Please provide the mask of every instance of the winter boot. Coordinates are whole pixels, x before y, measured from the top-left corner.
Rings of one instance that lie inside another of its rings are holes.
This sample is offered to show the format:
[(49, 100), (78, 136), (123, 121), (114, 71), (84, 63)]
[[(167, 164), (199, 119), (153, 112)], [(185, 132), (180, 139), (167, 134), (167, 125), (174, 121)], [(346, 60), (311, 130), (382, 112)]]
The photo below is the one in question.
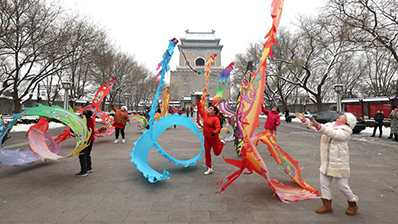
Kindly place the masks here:
[(319, 208), (314, 211), (319, 214), (329, 213), (333, 213), (332, 204), (332, 200), (329, 200), (321, 198), (322, 202), (323, 202), (323, 206)]
[(355, 215), (358, 209), (357, 203), (359, 200), (359, 198), (355, 195), (354, 194), (355, 200), (354, 202), (347, 201), (348, 203), (348, 208), (346, 210), (346, 214), (349, 215)]
[(358, 209), (357, 203), (355, 202), (349, 202), (348, 200), (348, 208), (346, 210), (346, 214), (349, 215), (355, 215)]

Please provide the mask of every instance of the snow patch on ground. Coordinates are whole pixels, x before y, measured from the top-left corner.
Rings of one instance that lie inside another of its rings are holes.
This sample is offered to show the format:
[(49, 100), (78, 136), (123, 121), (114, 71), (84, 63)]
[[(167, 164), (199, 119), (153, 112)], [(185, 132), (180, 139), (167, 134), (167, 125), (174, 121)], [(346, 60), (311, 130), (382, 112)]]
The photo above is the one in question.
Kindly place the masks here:
[[(32, 125), (35, 125), (33, 124), (18, 124), (13, 126), (10, 132), (27, 132)], [(49, 125), (49, 129), (59, 128), (61, 127), (65, 127), (65, 125), (61, 123), (54, 122), (50, 122)]]

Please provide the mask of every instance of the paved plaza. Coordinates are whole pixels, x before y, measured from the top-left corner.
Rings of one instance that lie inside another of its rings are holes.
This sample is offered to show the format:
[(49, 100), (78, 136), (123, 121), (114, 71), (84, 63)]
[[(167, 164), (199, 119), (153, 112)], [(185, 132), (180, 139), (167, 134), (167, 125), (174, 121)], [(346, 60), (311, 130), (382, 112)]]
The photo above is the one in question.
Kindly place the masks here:
[[(214, 174), (207, 176), (202, 175), (205, 170), (204, 158), (194, 167), (182, 168), (170, 163), (154, 150), (150, 154), (149, 162), (157, 171), (168, 170), (172, 175), (172, 179), (152, 184), (148, 182), (130, 161), (130, 154), (134, 143), (141, 135), (134, 122), (126, 127), (126, 143), (113, 144), (114, 137), (110, 136), (95, 140), (92, 155), (94, 172), (83, 178), (75, 178), (74, 174), (80, 170), (78, 158), (64, 159), (59, 162), (47, 161), (37, 161), (32, 166), (16, 167), (0, 166), (0, 224), (9, 223), (88, 223), (92, 224), (119, 223), (217, 223), (221, 224), (240, 223), (358, 223), (398, 223), (398, 179), (397, 174), (398, 144), (387, 139), (371, 138), (365, 134), (355, 135), (350, 142), (351, 168), (350, 187), (360, 197), (358, 214), (352, 217), (345, 215), (347, 203), (335, 185), (332, 185), (334, 214), (317, 215), (314, 210), (321, 205), (320, 199), (288, 203), (283, 203), (275, 196), (264, 178), (255, 173), (248, 175), (243, 174), (221, 194), (214, 193), (222, 188), (216, 183), (234, 172), (236, 168), (224, 162), (222, 157), (239, 159), (234, 150), (233, 143), (228, 143), (219, 157), (213, 157)], [(308, 130), (298, 123), (287, 124), (283, 121), (277, 132), (277, 140), (281, 147), (295, 159), (303, 169), (302, 178), (319, 191), (319, 135)], [(180, 159), (190, 158), (199, 152), (200, 143), (196, 136), (183, 126), (164, 131), (159, 140), (160, 145), (173, 156)], [(262, 144), (260, 151), (270, 171), (270, 176), (287, 184), (294, 184), (278, 166)], [(12, 138), (5, 143), (13, 149), (27, 147), (26, 133), (11, 133)], [(61, 154), (66, 155), (75, 147), (75, 139), (68, 139), (62, 146)], [(51, 130), (54, 135), (61, 130)], [(258, 130), (263, 130), (262, 125)]]

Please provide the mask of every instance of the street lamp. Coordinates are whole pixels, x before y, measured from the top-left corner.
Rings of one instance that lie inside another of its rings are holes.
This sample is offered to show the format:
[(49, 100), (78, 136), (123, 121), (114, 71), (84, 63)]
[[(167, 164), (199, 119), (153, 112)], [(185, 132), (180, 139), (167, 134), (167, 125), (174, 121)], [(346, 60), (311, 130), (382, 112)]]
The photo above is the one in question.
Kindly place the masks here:
[(67, 102), (69, 102), (68, 95), (68, 90), (71, 89), (72, 84), (73, 83), (68, 80), (62, 82), (62, 87), (63, 87), (65, 91), (64, 96), (64, 109), (66, 110), (70, 109), (68, 107), (69, 103)]
[(126, 93), (124, 93), (125, 100), (125, 104), (127, 108), (127, 112), (128, 110), (128, 102), (130, 94)]
[(337, 94), (337, 111), (342, 111), (341, 98), (341, 93), (343, 90), (344, 85), (342, 84), (336, 84), (335, 83), (334, 88)]

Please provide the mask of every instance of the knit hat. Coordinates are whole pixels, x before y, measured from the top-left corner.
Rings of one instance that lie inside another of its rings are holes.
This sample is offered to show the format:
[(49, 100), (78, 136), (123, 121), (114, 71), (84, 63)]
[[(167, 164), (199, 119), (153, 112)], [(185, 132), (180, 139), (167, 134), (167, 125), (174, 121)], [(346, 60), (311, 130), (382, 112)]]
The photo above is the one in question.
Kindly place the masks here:
[(348, 127), (349, 125), (351, 129), (354, 129), (355, 125), (356, 125), (357, 121), (356, 117), (351, 113), (345, 113), (347, 120)]
[(123, 109), (127, 111), (127, 107), (126, 106), (122, 106), (121, 109)]

